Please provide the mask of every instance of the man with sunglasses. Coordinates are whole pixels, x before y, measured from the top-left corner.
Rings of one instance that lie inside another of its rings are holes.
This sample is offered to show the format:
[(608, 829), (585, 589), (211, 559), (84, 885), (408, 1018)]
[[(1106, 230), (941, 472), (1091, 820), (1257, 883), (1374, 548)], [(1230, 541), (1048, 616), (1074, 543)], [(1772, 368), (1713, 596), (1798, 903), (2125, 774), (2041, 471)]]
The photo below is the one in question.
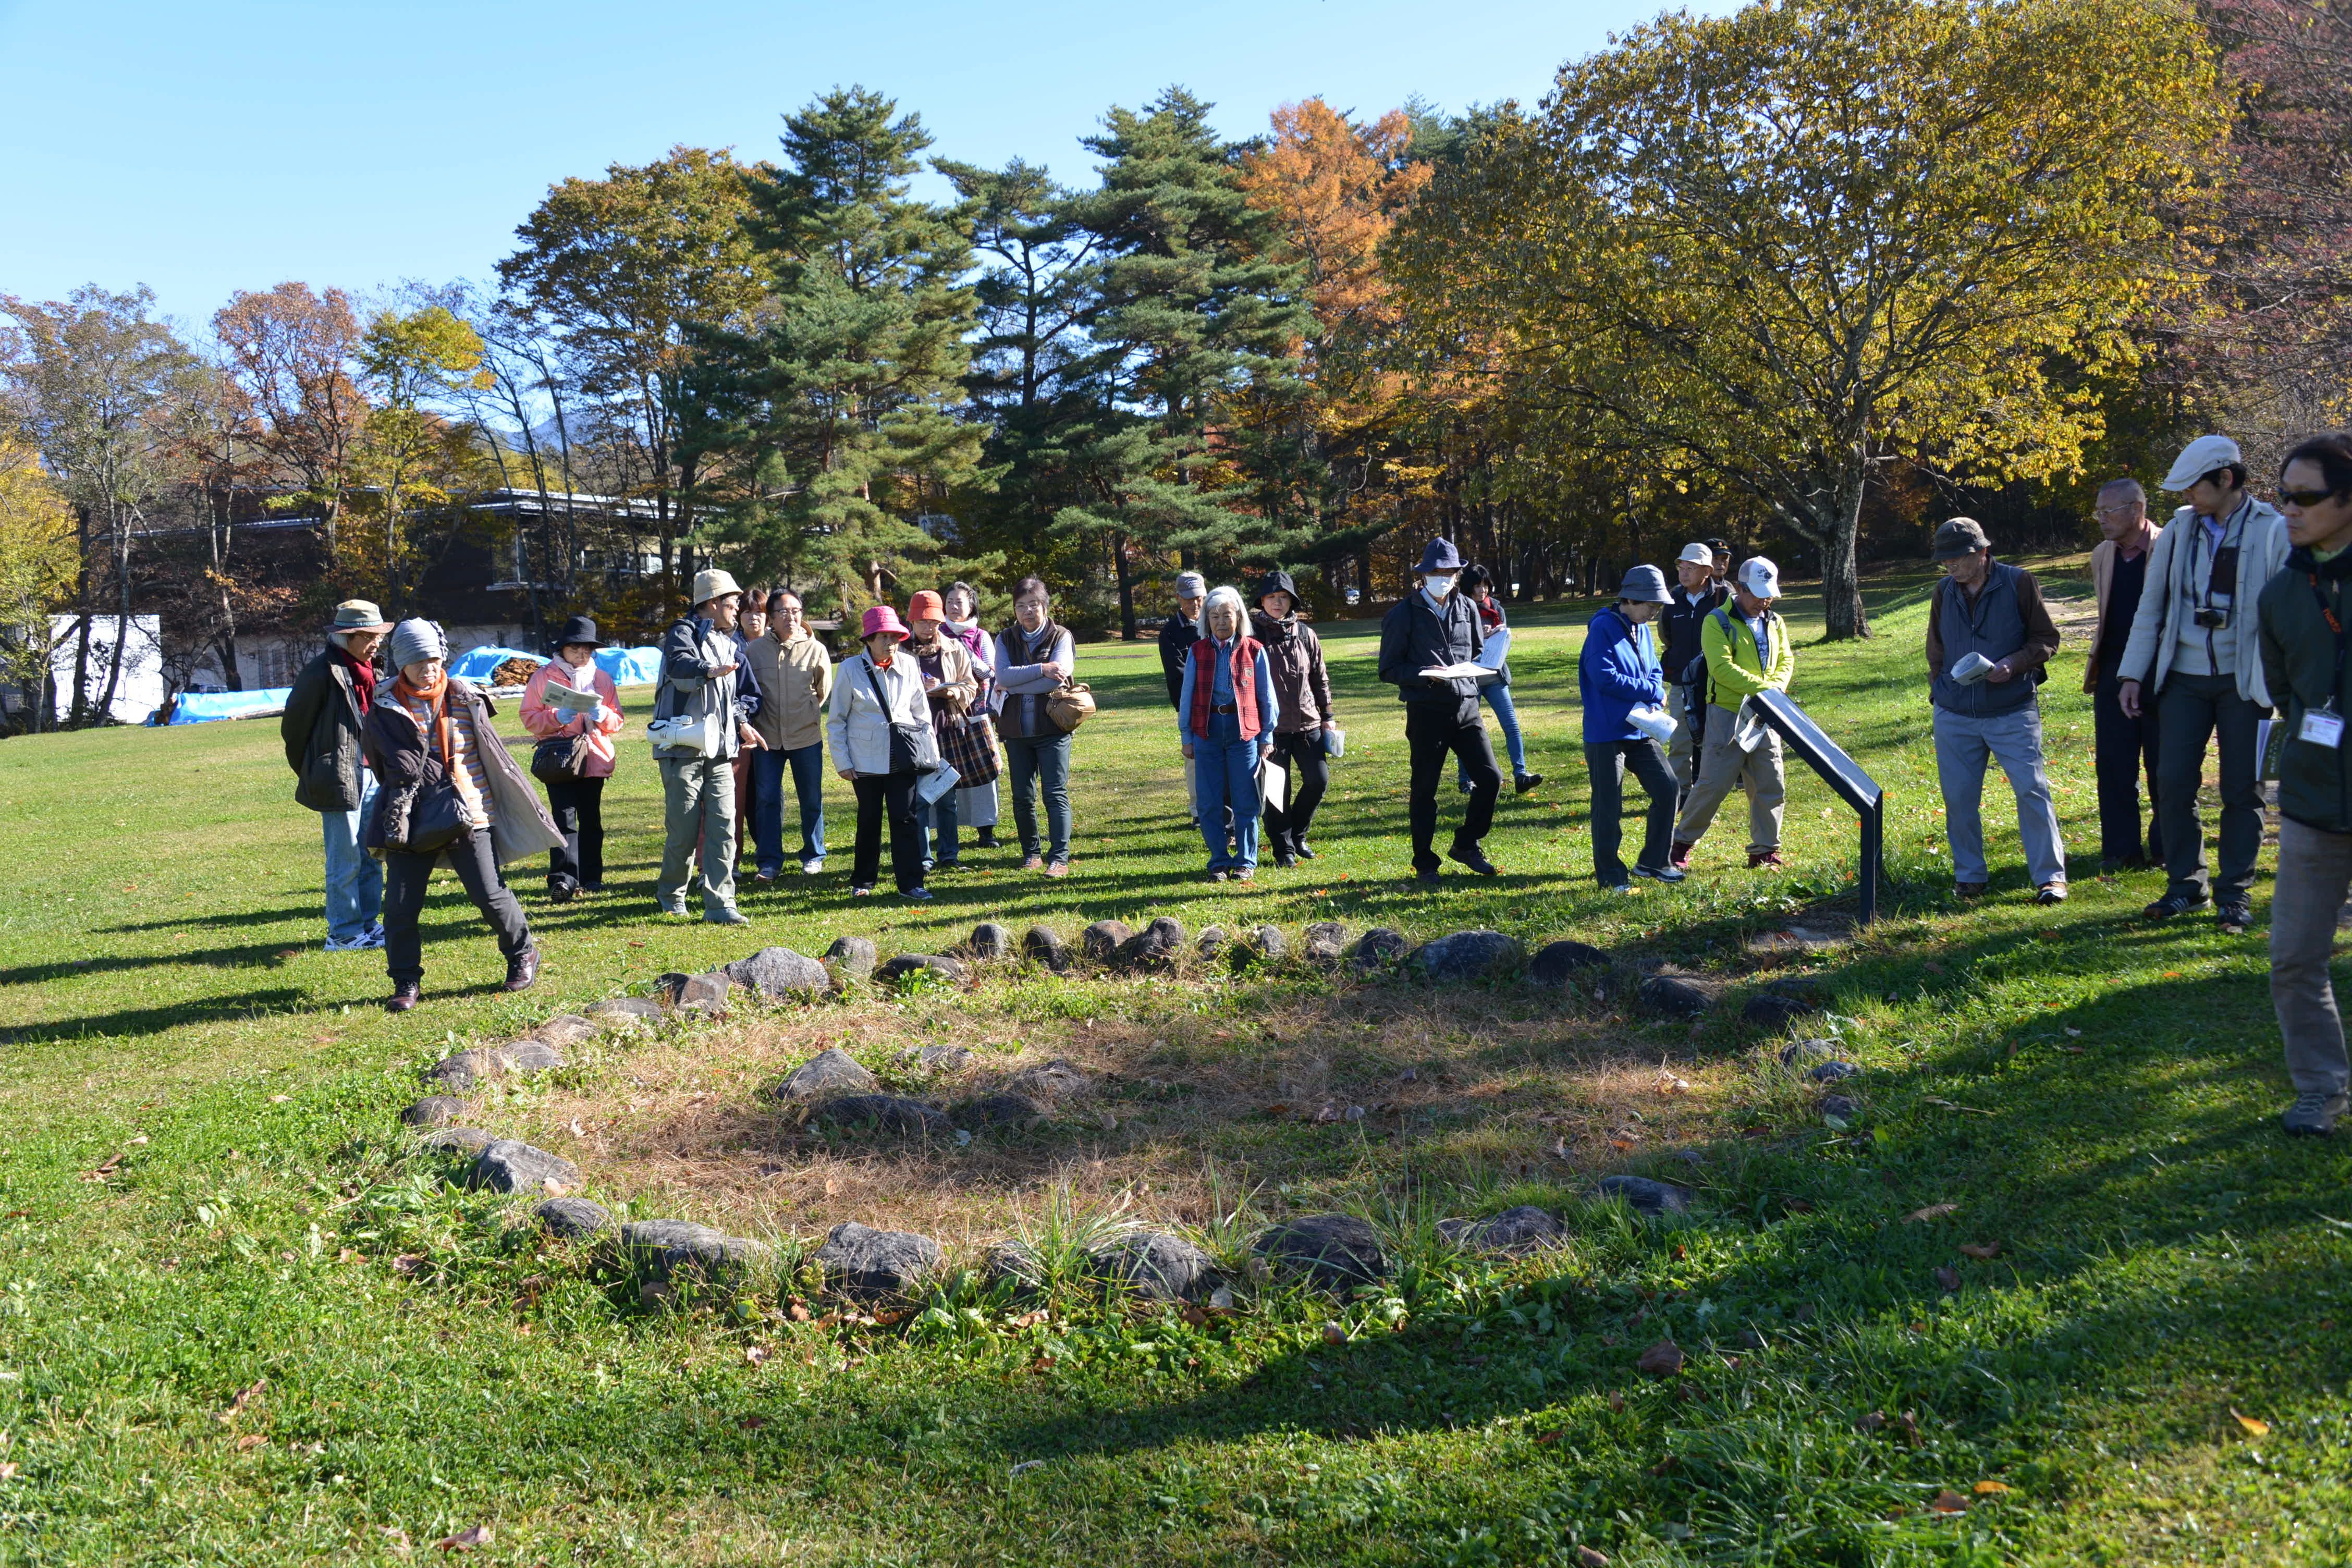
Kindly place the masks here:
[[(2252, 923), (2250, 893), (2263, 832), (2263, 799), (2258, 775), (2257, 727), (2271, 703), (2260, 650), (2260, 595), (2286, 558), (2286, 523), (2277, 510), (2252, 497), (2239, 445), (2225, 437), (2206, 435), (2188, 445), (2163, 479), (2163, 488), (2186, 497), (2150, 550), (2143, 591), (2118, 669), (2117, 704), (2124, 715), (2137, 719), (2152, 708), (2158, 721), (2158, 827), (2169, 881), (2166, 894), (2143, 910), (2149, 921), (2164, 921), (2213, 901), (2224, 933), (2242, 934)], [(2209, 739), (2218, 744), (2221, 801), (2219, 863), (2209, 878), (2197, 800)]]
[(2305, 440), (2287, 453), (2279, 493), (2293, 549), (2283, 569), (2262, 592), (2260, 651), (2268, 690), (2278, 701), (2284, 740), (2277, 745), (2281, 829), (2271, 924), (2272, 994), (2295, 1098), (2282, 1116), (2287, 1133), (2326, 1136), (2345, 1111), (2352, 1068), (2328, 969), (2339, 916), (2352, 880), (2352, 740), (2346, 734), (2348, 626), (2352, 625), (2352, 437), (2331, 435)]

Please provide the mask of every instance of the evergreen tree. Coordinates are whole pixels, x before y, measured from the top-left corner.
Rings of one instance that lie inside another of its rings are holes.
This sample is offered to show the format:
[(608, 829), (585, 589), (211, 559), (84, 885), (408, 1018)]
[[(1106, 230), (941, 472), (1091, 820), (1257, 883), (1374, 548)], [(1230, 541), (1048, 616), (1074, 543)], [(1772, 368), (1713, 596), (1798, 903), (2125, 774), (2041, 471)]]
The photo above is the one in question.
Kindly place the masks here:
[(982, 432), (956, 417), (974, 319), (969, 210), (911, 200), (908, 185), (931, 140), (919, 120), (880, 94), (856, 87), (835, 89), (785, 121), (782, 166), (761, 168), (750, 180), (750, 234), (777, 281), (753, 331), (706, 331), (710, 369), (696, 384), (695, 443), (730, 455), (738, 479), (711, 537), (738, 546), (748, 571), (782, 574), (817, 593), (829, 586), (845, 611), (895, 594), (892, 583), (937, 545), (913, 521), (942, 506), (950, 488), (976, 477)]
[(1297, 348), (1313, 328), (1300, 267), (1276, 258), (1274, 220), (1250, 203), (1236, 176), (1244, 148), (1220, 141), (1207, 122), (1210, 107), (1181, 88), (1169, 88), (1139, 113), (1113, 107), (1102, 133), (1083, 143), (1104, 159), (1101, 185), (1079, 207), (1103, 254), (1097, 301), (1085, 325), (1105, 353), (1105, 372), (1090, 417), (1064, 431), (1061, 447), (1085, 497), (1058, 512), (1058, 531), (1102, 539), (1110, 549), (1126, 635), (1135, 635), (1133, 564), (1140, 542), (1223, 568), (1282, 556), (1282, 521), (1265, 516), (1247, 468), (1269, 458), (1238, 438), (1229, 413), (1238, 395), (1276, 396), (1297, 381)]

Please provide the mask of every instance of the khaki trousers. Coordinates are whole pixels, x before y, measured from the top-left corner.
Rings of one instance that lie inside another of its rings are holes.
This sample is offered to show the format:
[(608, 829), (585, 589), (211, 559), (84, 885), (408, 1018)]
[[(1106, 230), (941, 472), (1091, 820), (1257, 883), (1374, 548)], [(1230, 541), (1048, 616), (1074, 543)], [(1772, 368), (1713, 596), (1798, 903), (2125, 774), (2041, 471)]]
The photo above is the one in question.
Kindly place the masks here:
[(2337, 918), (2352, 882), (2352, 836), (2329, 833), (2283, 817), (2271, 914), (2271, 991), (2292, 1082), (2298, 1092), (2343, 1093), (2352, 1082), (2344, 1032), (2328, 968), (2337, 930)]
[(734, 762), (733, 758), (657, 758), (665, 793), (665, 847), (656, 893), (663, 909), (682, 913), (688, 887), (688, 873), (699, 833), (702, 847), (699, 879), (705, 916), (733, 909), (735, 903), (734, 869), (737, 828)]
[(1673, 837), (1678, 843), (1696, 843), (1705, 835), (1715, 815), (1735, 786), (1744, 787), (1748, 796), (1749, 852), (1756, 855), (1779, 848), (1781, 835), (1785, 785), (1781, 742), (1777, 732), (1768, 729), (1753, 752), (1742, 752), (1732, 743), (1738, 714), (1719, 705), (1708, 706), (1695, 781), (1686, 797)]

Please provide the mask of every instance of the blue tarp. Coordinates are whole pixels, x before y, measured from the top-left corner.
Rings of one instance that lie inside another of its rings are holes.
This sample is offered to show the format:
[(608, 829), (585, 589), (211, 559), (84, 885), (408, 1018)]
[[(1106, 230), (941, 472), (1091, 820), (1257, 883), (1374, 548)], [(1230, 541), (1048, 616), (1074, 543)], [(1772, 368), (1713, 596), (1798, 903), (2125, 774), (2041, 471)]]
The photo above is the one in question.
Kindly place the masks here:
[(447, 666), (447, 673), (473, 682), (484, 682), (502, 664), (510, 658), (522, 658), (530, 661), (534, 668), (546, 661), (545, 656), (507, 647), (484, 647), (469, 649), (457, 656)]
[(601, 670), (613, 679), (616, 686), (656, 684), (660, 678), (660, 650), (654, 647), (639, 647), (632, 648), (610, 647), (599, 649), (595, 655), (595, 662)]
[(236, 692), (204, 693), (184, 693), (177, 698), (169, 723), (179, 725), (276, 714), (284, 709), (290, 695), (291, 687)]

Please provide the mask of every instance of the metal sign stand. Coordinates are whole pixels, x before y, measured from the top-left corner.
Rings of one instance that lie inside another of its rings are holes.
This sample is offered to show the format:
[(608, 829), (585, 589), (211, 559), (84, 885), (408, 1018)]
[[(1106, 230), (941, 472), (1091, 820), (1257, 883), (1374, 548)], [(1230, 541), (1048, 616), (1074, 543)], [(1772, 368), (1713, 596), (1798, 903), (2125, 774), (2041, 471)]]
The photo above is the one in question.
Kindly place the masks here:
[(1766, 723), (1858, 815), (1860, 834), (1857, 926), (1874, 921), (1883, 871), (1885, 791), (1785, 693), (1768, 689), (1748, 699)]

